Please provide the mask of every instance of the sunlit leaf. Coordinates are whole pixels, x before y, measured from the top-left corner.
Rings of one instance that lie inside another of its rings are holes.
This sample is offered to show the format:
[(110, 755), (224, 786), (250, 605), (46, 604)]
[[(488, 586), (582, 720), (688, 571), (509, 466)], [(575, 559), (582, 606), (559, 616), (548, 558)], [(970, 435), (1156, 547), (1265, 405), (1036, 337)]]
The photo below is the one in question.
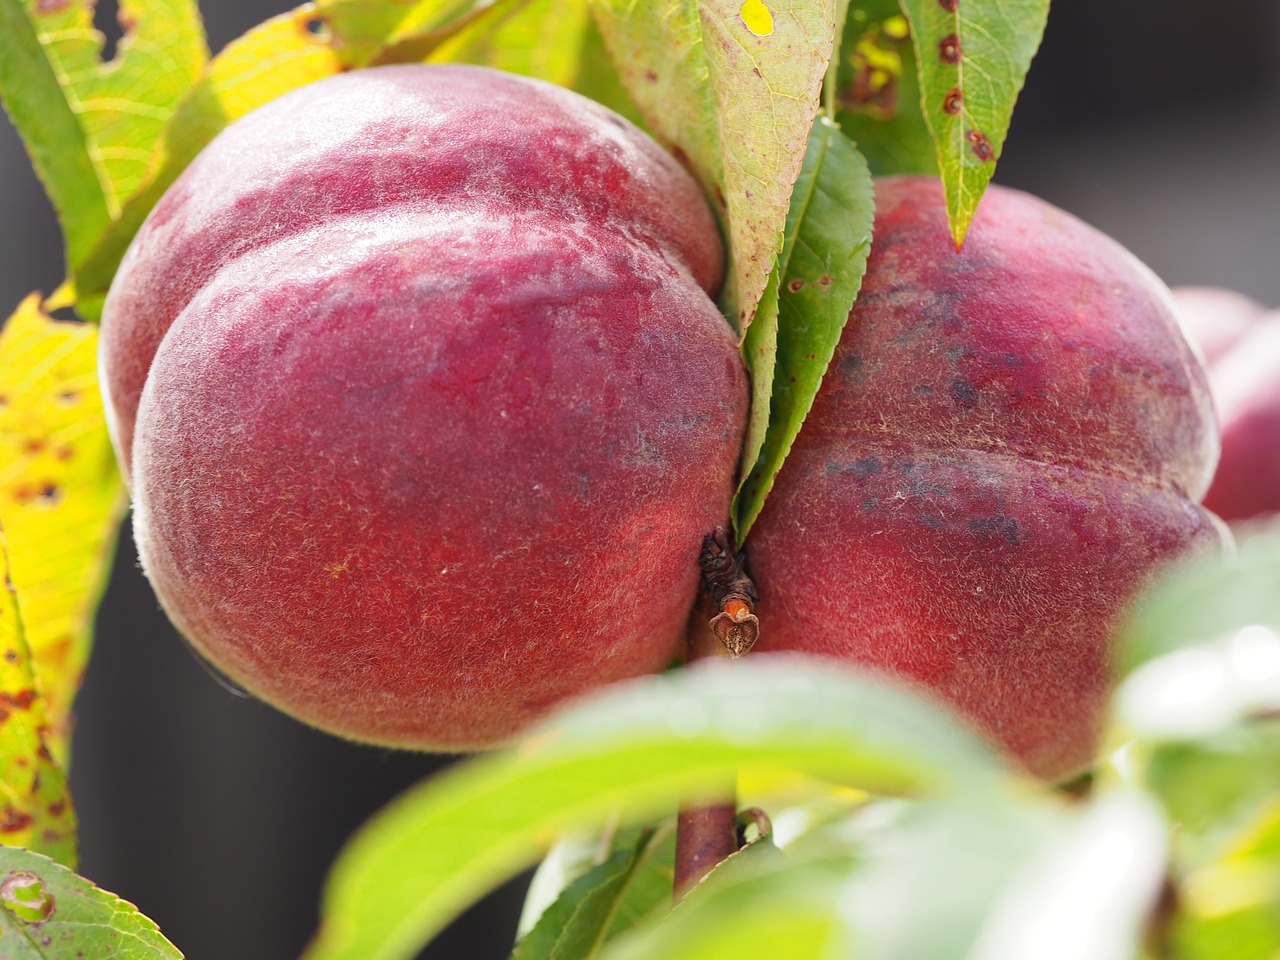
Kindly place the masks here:
[(77, 310), (91, 318), (99, 316), (106, 291), (124, 253), (149, 211), (192, 159), (228, 124), (283, 94), (316, 80), (371, 63), (387, 48), (412, 41), (419, 44), (417, 59), (424, 59), (451, 35), (451, 29), (474, 25), (475, 0), (419, 0), (415, 3), (356, 0), (320, 0), (267, 20), (227, 46), (210, 63), (205, 73), (185, 98), (166, 129), (153, 164), (153, 176), (125, 208), (76, 272)]
[(61, 960), (65, 958), (110, 958), (114, 960), (182, 960), (182, 955), (161, 935), (155, 923), (139, 913), (133, 905), (101, 889), (66, 868), (38, 854), (16, 848), (0, 847), (0, 947), (6, 960)]
[(208, 55), (201, 23), (194, 0), (122, 0), (119, 13), (126, 30), (113, 59), (105, 65), (101, 60), (103, 37), (93, 27), (93, 0), (0, 0), (0, 95), (28, 149), (62, 223), (71, 267), (78, 266), (106, 227), (148, 177), (153, 147), (183, 96), (199, 76)]
[[(864, 159), (837, 128), (823, 117), (815, 125), (787, 215), (783, 247), (778, 259), (779, 287), (775, 360), (770, 391), (762, 381), (769, 367), (756, 368), (757, 353), (768, 350), (767, 333), (748, 334), (744, 349), (753, 372), (753, 408), (767, 407), (769, 422), (758, 458), (744, 479), (734, 506), (739, 539), (746, 537), (808, 413), (847, 320), (864, 274), (870, 249), (874, 209), (872, 179)], [(769, 323), (770, 317), (762, 310), (757, 323)]]
[(934, 138), (947, 200), (948, 214), (957, 249), (961, 244), (1003, 149), (1013, 108), (1043, 33), (1050, 0), (901, 0), (910, 24), (920, 80), (922, 110)]
[(777, 656), (753, 656), (741, 661), (710, 661), (692, 669), (622, 685), (554, 719), (517, 750), (475, 759), (407, 794), (364, 828), (340, 859), (328, 885), (321, 930), (309, 958), (376, 960), (407, 957), (469, 902), (528, 863), (565, 827), (608, 818), (624, 803), (629, 820), (672, 812), (678, 799), (711, 789), (743, 766), (785, 767), (836, 781), (890, 792), (994, 799), (1012, 776), (965, 728), (915, 696), (827, 665)]
[(508, 4), (474, 29), (461, 32), (454, 38), (440, 45), (431, 55), (431, 61), (475, 63), (546, 80), (564, 86), (573, 86), (580, 72), (580, 57), (590, 23), (587, 0), (533, 0), (520, 4)]
[(15, 593), (9, 575), (7, 554), (0, 536), (0, 719), (0, 843), (37, 850), (71, 867), (77, 862), (75, 820), (64, 772), (49, 750), (50, 733), (43, 695), (23, 629)]
[(854, 141), (875, 176), (912, 173), (937, 174), (937, 159), (935, 147), (921, 108), (917, 67), (908, 24), (897, 0), (860, 0), (849, 12), (842, 39), (836, 91), (837, 119), (844, 133)]
[(726, 223), (733, 265), (725, 300), (740, 326), (746, 325), (762, 295), (781, 240), (792, 186), (799, 174), (834, 39), (835, 1), (823, 0), (790, 4), (735, 0), (668, 0), (639, 4), (626, 0), (591, 0), (601, 29), (624, 83), (652, 132), (694, 171)]
[(29, 643), (47, 703), (51, 731), (50, 750), (65, 761), (72, 707), (88, 658), (94, 614), (108, 574), (115, 538), (124, 507), (124, 494), (107, 433), (96, 373), (97, 329), (91, 326), (49, 319), (33, 294), (21, 304), (0, 332), (0, 521), (8, 540), (13, 580), (18, 590)]

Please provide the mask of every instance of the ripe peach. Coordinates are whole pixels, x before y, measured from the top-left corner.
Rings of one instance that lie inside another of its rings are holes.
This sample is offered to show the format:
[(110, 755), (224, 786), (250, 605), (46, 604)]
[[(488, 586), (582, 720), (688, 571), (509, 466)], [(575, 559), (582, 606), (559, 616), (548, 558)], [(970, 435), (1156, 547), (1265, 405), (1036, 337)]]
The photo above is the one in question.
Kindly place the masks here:
[(1211, 288), (1189, 287), (1173, 291), (1179, 310), (1193, 340), (1200, 344), (1208, 361), (1209, 379), (1222, 428), (1222, 454), (1211, 486), (1203, 503), (1227, 520), (1243, 520), (1263, 514), (1280, 512), (1280, 311), (1269, 311), (1250, 299), (1232, 291)]
[(115, 442), (132, 479), (135, 533), (144, 567), (173, 622), (200, 652), (248, 690), (309, 723), (353, 739), (424, 749), (465, 749), (500, 743), (558, 701), (598, 684), (659, 669), (679, 652), (695, 591), (700, 541), (726, 514), (745, 415), (746, 383), (731, 331), (709, 297), (719, 283), (723, 257), (714, 221), (691, 177), (641, 132), (603, 107), (551, 85), (468, 66), (404, 66), (353, 72), (292, 92), (229, 127), (190, 167), (156, 207), (126, 257), (104, 308), (103, 363)]
[(1212, 475), (1218, 440), (1203, 370), (1179, 331), (1168, 290), (1126, 250), (1089, 226), (1029, 195), (993, 186), (986, 195), (961, 253), (950, 241), (940, 185), (934, 179), (906, 177), (878, 181), (876, 238), (861, 293), (811, 413), (747, 544), (761, 599), (761, 651), (801, 650), (865, 663), (924, 683), (949, 700), (1034, 772), (1051, 779), (1089, 765), (1108, 682), (1108, 643), (1118, 617), (1158, 564), (1194, 544), (1216, 542), (1221, 525), (1197, 503)]

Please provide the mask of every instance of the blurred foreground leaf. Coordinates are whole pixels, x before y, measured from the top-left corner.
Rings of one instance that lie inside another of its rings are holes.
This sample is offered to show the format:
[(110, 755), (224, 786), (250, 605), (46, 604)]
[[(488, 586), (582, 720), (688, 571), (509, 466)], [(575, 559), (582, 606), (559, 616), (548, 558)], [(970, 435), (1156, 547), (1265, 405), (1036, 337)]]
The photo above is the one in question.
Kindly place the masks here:
[(920, 80), (922, 112), (933, 135), (946, 195), (949, 220), (957, 249), (961, 244), (1003, 149), (1014, 105), (1043, 34), (1050, 0), (901, 0), (910, 25)]
[(0, 944), (6, 960), (61, 960), (65, 958), (110, 958), (114, 960), (182, 960), (182, 955), (162, 936), (153, 922), (138, 912), (133, 905), (97, 887), (84, 878), (42, 856), (22, 849), (0, 847)]
[(73, 698), (78, 691), (90, 649), (94, 615), (108, 576), (116, 537), (126, 500), (109, 441), (96, 374), (97, 329), (88, 325), (53, 320), (44, 313), (35, 294), (26, 298), (0, 331), (0, 521), (8, 541), (13, 581), (19, 592), (27, 637), (47, 704), (50, 730), (49, 749), (66, 762)]
[(147, 179), (154, 146), (181, 99), (198, 77), (208, 56), (202, 25), (194, 0), (121, 0), (120, 17), (126, 32), (112, 61), (102, 63), (103, 36), (93, 27), (93, 0), (0, 0), (0, 95), (31, 156), (62, 224), (70, 269), (75, 270), (122, 207)]
[(1183, 861), (1201, 863), (1280, 791), (1280, 522), (1245, 530), (1231, 556), (1199, 556), (1163, 576), (1138, 604), (1120, 650), (1120, 664), (1131, 671), (1116, 695), (1115, 744), (1127, 743), (1121, 764), (1159, 796), (1181, 827), (1177, 835)]
[(1271, 960), (1280, 954), (1280, 795), (1275, 796), (1220, 855), (1191, 871), (1182, 884), (1181, 907), (1175, 922), (1173, 937), (1178, 956), (1184, 960)]
[(820, 88), (835, 39), (835, 0), (809, 0), (784, 6), (737, 0), (668, 0), (639, 4), (626, 0), (591, 0), (602, 32), (626, 87), (654, 135), (694, 171), (726, 225), (731, 253), (731, 272), (725, 297), (738, 328), (745, 328), (763, 294), (780, 243), (792, 188), (799, 173), (819, 101)]
[[(776, 318), (772, 313), (772, 287), (744, 341), (744, 353), (753, 373), (752, 411), (768, 410), (768, 425), (762, 438), (750, 437), (746, 450), (760, 452), (744, 478), (733, 505), (739, 542), (746, 537), (808, 413), (842, 333), (863, 278), (870, 250), (874, 212), (873, 182), (865, 161), (841, 131), (824, 117), (815, 123), (787, 216), (783, 247), (777, 261), (778, 286)], [(759, 363), (775, 339), (776, 355), (770, 363)], [(758, 413), (752, 418), (752, 431), (759, 432)]]
[(8, 559), (0, 537), (0, 672), (0, 842), (9, 846), (23, 847), (43, 853), (68, 866), (75, 867), (77, 857), (74, 813), (63, 770), (48, 750), (49, 730), (45, 704), (24, 633), (14, 590), (9, 578)]
[(1139, 601), (1126, 629), (1119, 650), (1118, 667), (1121, 673), (1128, 673), (1144, 662), (1184, 647), (1197, 646), (1254, 625), (1280, 631), (1280, 516), (1272, 520), (1237, 529), (1236, 551), (1226, 555), (1200, 555), (1165, 573)]
[(736, 662), (712, 662), (671, 675), (621, 685), (555, 718), (517, 750), (480, 757), (435, 779), (400, 799), (365, 827), (339, 859), (327, 888), (322, 925), (310, 960), (407, 958), (468, 903), (536, 858), (564, 827), (605, 819), (622, 807), (628, 822), (671, 812), (681, 797), (712, 789), (743, 766), (783, 767), (830, 780), (892, 793), (953, 796), (994, 803), (1012, 776), (962, 725), (913, 695), (831, 667), (785, 657), (759, 656)]

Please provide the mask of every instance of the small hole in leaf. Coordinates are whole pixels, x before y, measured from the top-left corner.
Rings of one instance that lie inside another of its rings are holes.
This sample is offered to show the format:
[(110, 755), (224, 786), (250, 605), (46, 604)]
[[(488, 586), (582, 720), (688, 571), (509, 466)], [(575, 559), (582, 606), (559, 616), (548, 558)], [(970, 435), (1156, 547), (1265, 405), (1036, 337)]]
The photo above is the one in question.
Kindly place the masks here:
[(40, 877), (30, 871), (12, 871), (0, 884), (0, 903), (19, 919), (27, 923), (41, 923), (49, 919), (55, 911), (55, 897), (47, 891)]
[(739, 15), (742, 22), (752, 34), (763, 37), (771, 35), (774, 30), (773, 20), (771, 12), (762, 0), (745, 0), (741, 6)]
[(323, 42), (330, 42), (332, 39), (332, 31), (329, 22), (326, 17), (317, 16), (306, 19), (303, 26), (306, 32), (312, 37)]
[(118, 49), (119, 43), (123, 38), (125, 32), (119, 18), (119, 10), (117, 0), (98, 0), (93, 6), (93, 27), (102, 34), (104, 40), (101, 55), (102, 62), (107, 63), (115, 59)]

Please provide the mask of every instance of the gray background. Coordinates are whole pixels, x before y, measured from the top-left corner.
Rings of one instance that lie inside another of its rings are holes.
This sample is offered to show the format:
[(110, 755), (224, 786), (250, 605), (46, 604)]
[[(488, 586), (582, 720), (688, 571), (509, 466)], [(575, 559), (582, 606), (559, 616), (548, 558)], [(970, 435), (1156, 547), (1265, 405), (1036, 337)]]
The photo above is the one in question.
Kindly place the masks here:
[[(138, 904), (193, 959), (275, 960), (296, 956), (312, 931), (323, 873), (345, 837), (387, 799), (445, 761), (353, 746), (314, 732), (220, 686), (176, 638), (139, 573), (127, 532), (100, 618), (98, 643), (80, 702), (73, 784), (82, 824), (83, 873)], [(1268, 0), (1059, 0), (1018, 109), (996, 181), (1033, 191), (1114, 235), (1172, 284), (1206, 283), (1233, 287), (1271, 305), (1280, 304), (1280, 4)], [(61, 247), (55, 219), (11, 127), (0, 122), (0, 308), (7, 312), (31, 289), (51, 290), (61, 281)], [(439, 959), (505, 957), (522, 891), (517, 881), (465, 916), (423, 956)], [(213, 49), (288, 4), (208, 0), (205, 15)], [(104, 31), (115, 33), (113, 5), (104, 2), (98, 16)]]

